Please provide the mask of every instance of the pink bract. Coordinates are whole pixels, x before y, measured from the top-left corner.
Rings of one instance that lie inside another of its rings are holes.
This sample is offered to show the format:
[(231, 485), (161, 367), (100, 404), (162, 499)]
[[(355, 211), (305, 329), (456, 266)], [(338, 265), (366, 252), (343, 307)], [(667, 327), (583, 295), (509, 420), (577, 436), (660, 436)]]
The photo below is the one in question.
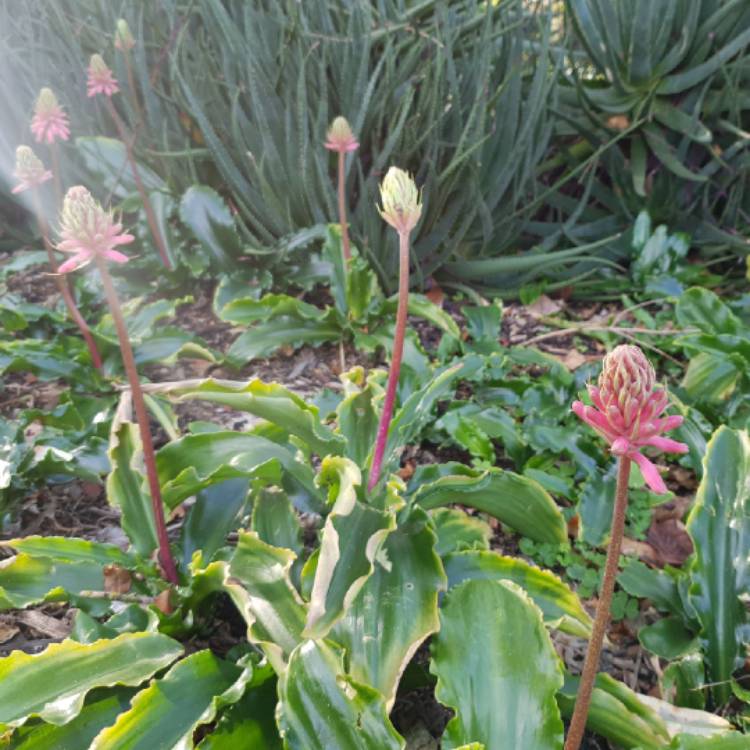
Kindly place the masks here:
[(13, 173), (19, 183), (10, 191), (14, 194), (39, 186), (53, 177), (52, 172), (45, 169), (43, 164), (33, 151), (32, 149), (26, 146), (19, 146), (16, 151), (16, 166)]
[(88, 69), (87, 92), (88, 97), (92, 97), (98, 94), (102, 94), (109, 97), (118, 92), (119, 92), (119, 86), (111, 70), (106, 64), (100, 55), (93, 55)]
[(588, 406), (579, 401), (573, 402), (572, 409), (575, 414), (593, 428), (608, 441), (612, 454), (619, 456), (626, 456), (637, 463), (647, 484), (652, 491), (661, 494), (666, 492), (667, 488), (656, 467), (640, 450), (649, 446), (663, 452), (687, 453), (688, 445), (663, 436), (667, 432), (681, 425), (684, 417), (677, 415), (661, 417), (669, 402), (667, 392), (662, 389), (653, 390), (655, 378), (652, 366), (638, 347), (623, 345), (617, 347), (605, 358), (598, 386), (588, 385), (588, 391), (594, 406)]
[(71, 187), (65, 197), (61, 218), (60, 236), (62, 240), (56, 248), (62, 252), (71, 253), (72, 257), (59, 266), (59, 273), (65, 273), (75, 270), (98, 256), (119, 263), (126, 263), (130, 258), (113, 248), (134, 241), (134, 236), (123, 232), (122, 224), (115, 221), (111, 213), (103, 209), (93, 198), (87, 189), (81, 186)]
[(68, 140), (70, 135), (69, 122), (67, 115), (59, 104), (53, 92), (48, 88), (43, 88), (40, 93), (35, 106), (35, 112), (32, 118), (30, 127), (36, 141), (51, 144), (58, 140)]

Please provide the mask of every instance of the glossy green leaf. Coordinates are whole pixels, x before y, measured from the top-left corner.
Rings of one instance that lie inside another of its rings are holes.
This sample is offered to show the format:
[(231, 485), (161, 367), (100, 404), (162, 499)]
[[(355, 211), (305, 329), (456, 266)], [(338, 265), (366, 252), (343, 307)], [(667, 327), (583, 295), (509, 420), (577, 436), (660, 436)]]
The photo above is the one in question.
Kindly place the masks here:
[[(456, 338), (460, 338), (460, 332), (457, 325), (451, 316), (423, 295), (410, 292), (408, 300), (408, 314), (415, 317), (423, 318), (438, 328)], [(399, 297), (395, 296), (388, 300), (384, 307), (384, 312), (388, 314), (395, 314)]]
[(695, 327), (705, 333), (714, 334), (737, 334), (742, 332), (743, 328), (738, 318), (733, 314), (728, 306), (712, 291), (704, 288), (693, 287), (684, 292), (678, 300), (675, 312), (679, 323), (683, 327)]
[(285, 548), (292, 551), (299, 557), (303, 553), (302, 530), (299, 519), (290, 500), (284, 492), (277, 489), (264, 489), (254, 492), (253, 499), (253, 506), (251, 523), (252, 529), (262, 541), (273, 546)]
[(206, 649), (192, 654), (179, 661), (161, 678), (152, 680), (151, 684), (133, 698), (130, 709), (122, 713), (114, 724), (101, 732), (91, 746), (91, 750), (152, 750), (157, 747), (172, 750), (187, 750), (194, 747), (193, 734), (198, 726), (212, 722), (221, 707), (235, 703), (242, 695), (246, 684), (252, 673), (252, 668), (246, 669), (218, 658)]
[(134, 556), (125, 552), (115, 545), (74, 538), (51, 536), (30, 536), (13, 539), (2, 543), (20, 552), (35, 557), (45, 557), (56, 562), (89, 563), (100, 565), (116, 564), (124, 567), (131, 568), (136, 566), (137, 561)]
[(686, 526), (694, 544), (695, 552), (691, 569), (690, 599), (702, 624), (700, 635), (704, 645), (708, 680), (713, 683), (712, 692), (717, 705), (725, 703), (731, 696), (730, 678), (733, 672), (741, 664), (744, 651), (740, 630), (748, 621), (746, 609), (738, 596), (747, 594), (750, 581), (750, 487), (747, 480), (750, 475), (750, 440), (746, 432), (720, 427), (710, 439), (704, 461), (704, 473)]
[(616, 485), (616, 463), (612, 462), (611, 466), (604, 472), (596, 466), (582, 485), (579, 502), (579, 511), (580, 523), (579, 536), (582, 541), (595, 546), (602, 546), (608, 537), (611, 527)]
[(187, 567), (196, 551), (200, 550), (205, 560), (210, 561), (215, 552), (225, 544), (227, 535), (234, 528), (238, 521), (238, 515), (244, 506), (248, 496), (249, 484), (248, 480), (243, 478), (234, 478), (206, 487), (198, 492), (194, 503), (187, 512), (182, 528), (182, 551), (183, 565)]
[(197, 384), (170, 390), (169, 395), (178, 402), (190, 400), (203, 400), (228, 406), (238, 411), (247, 412), (278, 426), (298, 437), (309, 445), (313, 451), (322, 456), (342, 453), (344, 440), (319, 420), (317, 408), (277, 383), (266, 383), (258, 379), (253, 380), (245, 385), (208, 379)]
[(135, 686), (170, 664), (182, 653), (182, 645), (166, 636), (156, 633), (122, 634), (113, 640), (101, 640), (87, 646), (68, 640), (53, 644), (39, 654), (31, 655), (18, 651), (0, 659), (0, 722), (8, 724), (21, 724), (29, 717), (36, 716), (52, 724), (65, 724), (80, 712), (87, 693), (94, 688), (118, 685)]
[(450, 553), (471, 550), (488, 550), (490, 540), (492, 536), (492, 530), (489, 525), (479, 517), (468, 515), (465, 511), (451, 508), (438, 508), (430, 512), (437, 536), (436, 553), (442, 557)]
[(738, 732), (732, 732), (712, 737), (702, 737), (689, 734), (681, 734), (674, 738), (671, 744), (666, 746), (665, 750), (747, 750), (750, 743), (746, 734)]
[(42, 557), (36, 557), (23, 553), (0, 562), (0, 611), (9, 609), (22, 608), (47, 601), (66, 601), (73, 595), (89, 590), (102, 591), (104, 586), (103, 566), (87, 562), (64, 562)]
[(704, 402), (725, 400), (733, 393), (742, 374), (748, 365), (742, 358), (735, 355), (726, 357), (719, 357), (715, 355), (702, 352), (691, 358), (682, 385), (692, 397)]
[(657, 609), (674, 614), (682, 613), (683, 609), (676, 580), (664, 571), (650, 568), (638, 560), (631, 560), (627, 562), (618, 576), (617, 580), (620, 586), (629, 594), (635, 597), (648, 598)]
[(30, 723), (17, 730), (6, 750), (80, 750), (91, 747), (91, 743), (100, 731), (114, 723), (119, 714), (127, 710), (135, 690), (120, 688), (101, 692), (96, 698), (93, 692), (78, 715), (66, 724), (60, 726), (44, 723), (34, 725)]
[(372, 688), (355, 682), (344, 671), (344, 652), (332, 642), (307, 640), (301, 643), (291, 655), (288, 669), (280, 678), (278, 720), (287, 750), (404, 750), (405, 744), (389, 721), (383, 697)]
[(289, 573), (296, 556), (291, 550), (271, 546), (260, 540), (255, 532), (240, 532), (236, 549), (229, 566), (225, 587), (248, 625), (248, 639), (262, 647), (277, 673), (283, 673), (289, 655), (301, 640), (307, 612), (304, 603), (290, 581)]
[(661, 694), (667, 700), (674, 705), (687, 708), (704, 709), (706, 701), (705, 672), (703, 657), (699, 651), (688, 655), (667, 665), (660, 679)]
[(445, 572), (435, 550), (435, 536), (423, 511), (417, 510), (400, 522), (399, 527), (386, 538), (381, 553), (376, 560), (373, 572), (346, 609), (344, 616), (332, 630), (332, 638), (347, 650), (349, 674), (354, 680), (374, 687), (385, 697), (388, 710), (392, 707), (401, 674), (421, 643), (439, 627), (438, 610), (438, 594), (446, 588)]
[(659, 620), (655, 623), (642, 627), (638, 633), (639, 640), (644, 647), (661, 658), (672, 660), (676, 659), (694, 650), (698, 647), (697, 639), (692, 632), (686, 629), (681, 619), (676, 617), (667, 617)]
[(481, 471), (467, 468), (463, 474), (443, 477), (431, 483), (421, 486), (414, 496), (414, 501), (427, 510), (450, 504), (459, 504), (472, 507), (493, 516), (525, 536), (540, 542), (565, 543), (567, 539), (567, 526), (560, 510), (543, 487), (532, 479), (497, 468)]
[(282, 750), (282, 741), (275, 720), (275, 711), (277, 703), (276, 680), (268, 680), (256, 687), (249, 687), (241, 699), (222, 713), (215, 730), (198, 745), (199, 750), (237, 750), (242, 747), (257, 748), (264, 750)]
[(361, 482), (361, 475), (358, 467), (349, 460), (338, 457), (327, 457), (323, 462), (319, 477), (321, 485), (329, 485), (335, 499), (332, 508), (325, 521), (305, 629), (305, 637), (323, 637), (337, 621), (343, 617), (346, 609), (373, 571), (376, 558), (380, 553), (383, 542), (396, 526), (393, 514), (362, 503), (356, 499), (356, 488)]
[[(599, 674), (593, 692), (586, 725), (587, 730), (602, 736), (625, 750), (661, 750), (668, 741), (667, 728), (654, 712), (639, 702), (636, 695), (623, 686), (615, 688), (615, 681), (607, 675)], [(556, 695), (562, 715), (569, 720), (572, 715), (579, 682), (578, 678), (566, 676), (564, 688)]]
[(221, 196), (210, 187), (203, 185), (193, 185), (184, 194), (180, 203), (180, 217), (220, 267), (229, 268), (233, 259), (239, 255), (241, 249), (233, 218)]
[(547, 625), (580, 637), (588, 638), (591, 632), (592, 621), (577, 595), (562, 581), (550, 571), (540, 569), (518, 558), (503, 556), (494, 551), (460, 551), (444, 557), (444, 564), (450, 589), (468, 580), (509, 580), (521, 587), (541, 610)]
[(186, 436), (176, 441), (172, 441), (156, 452), (156, 462), (164, 503), (171, 508), (176, 507), (180, 502), (208, 486), (230, 479), (259, 477), (272, 478), (278, 483), (287, 478), (316, 498), (319, 493), (314, 485), (312, 469), (308, 465), (296, 460), (294, 454), (283, 446), (255, 434), (220, 431)]
[(147, 490), (143, 464), (142, 445), (138, 428), (134, 423), (116, 418), (113, 422), (108, 453), (111, 469), (106, 481), (106, 489), (109, 502), (120, 509), (122, 527), (138, 553), (147, 558), (158, 546), (150, 497)]
[(520, 588), (507, 581), (471, 580), (458, 585), (447, 594), (441, 610), (440, 631), (433, 641), (431, 670), (438, 678), (435, 694), (440, 702), (457, 712), (446, 727), (441, 746), (447, 750), (477, 740), (488, 747), (512, 747), (527, 750), (558, 750), (562, 747), (563, 727), (554, 695), (563, 683), (562, 667), (543, 624), (540, 611)]
[(375, 443), (379, 420), (379, 415), (372, 404), (376, 395), (382, 393), (382, 387), (372, 375), (365, 378), (364, 368), (356, 367), (341, 376), (344, 386), (344, 397), (336, 409), (338, 429), (346, 441), (346, 455), (359, 466), (365, 465)]

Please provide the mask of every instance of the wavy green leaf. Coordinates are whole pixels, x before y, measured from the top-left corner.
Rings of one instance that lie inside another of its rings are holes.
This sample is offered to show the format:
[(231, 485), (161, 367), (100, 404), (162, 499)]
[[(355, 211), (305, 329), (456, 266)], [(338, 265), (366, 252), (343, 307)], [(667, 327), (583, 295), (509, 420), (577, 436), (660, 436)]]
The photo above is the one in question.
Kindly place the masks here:
[(396, 526), (394, 514), (360, 503), (356, 497), (356, 488), (361, 482), (361, 475), (358, 467), (352, 462), (340, 457), (327, 457), (323, 462), (319, 477), (320, 485), (330, 485), (330, 492), (335, 493), (333, 506), (325, 521), (304, 634), (308, 637), (323, 637), (337, 621), (343, 617), (347, 608), (372, 573), (383, 543)]
[(346, 648), (350, 675), (354, 680), (374, 687), (384, 696), (389, 711), (393, 704), (401, 674), (421, 643), (439, 628), (438, 594), (446, 588), (445, 572), (435, 551), (435, 538), (425, 513), (417, 509), (386, 538), (381, 553), (376, 560), (374, 570), (332, 631), (332, 638)]
[(240, 241), (236, 231), (234, 220), (222, 197), (213, 188), (203, 185), (192, 185), (182, 196), (179, 209), (181, 220), (192, 232), (220, 267), (229, 268), (241, 251)]
[(103, 566), (84, 562), (64, 562), (20, 553), (16, 556), (0, 561), (0, 611), (9, 609), (24, 608), (32, 604), (53, 601), (65, 601), (82, 591), (95, 590), (103, 590), (104, 584)]
[(414, 501), (427, 510), (450, 504), (459, 504), (472, 507), (493, 516), (525, 536), (540, 542), (565, 543), (567, 539), (567, 526), (560, 510), (551, 497), (538, 482), (523, 476), (497, 468), (481, 471), (467, 468), (464, 473), (443, 477), (431, 483), (422, 485), (414, 495)]
[(166, 636), (156, 633), (128, 633), (111, 640), (102, 640), (86, 645), (69, 640), (53, 644), (39, 654), (32, 655), (17, 651), (0, 660), (0, 722), (12, 725), (22, 724), (27, 718), (37, 716), (47, 722), (59, 725), (67, 723), (81, 711), (87, 693), (95, 688), (118, 685), (135, 686), (175, 660), (183, 651), (181, 644)]
[(563, 684), (562, 667), (542, 621), (541, 612), (520, 588), (508, 581), (471, 580), (458, 585), (447, 594), (441, 610), (441, 628), (433, 643), (431, 670), (438, 678), (435, 693), (439, 701), (455, 710), (456, 714), (446, 727), (441, 746), (447, 750), (477, 740), (488, 747), (510, 747), (528, 750), (558, 750), (562, 747), (563, 727), (554, 695)]
[(44, 557), (57, 562), (84, 563), (91, 563), (101, 565), (116, 564), (130, 569), (137, 565), (137, 559), (132, 555), (125, 552), (115, 545), (74, 538), (50, 536), (29, 536), (9, 540), (0, 544), (11, 547), (20, 552), (35, 557)]
[(389, 721), (383, 697), (371, 687), (357, 683), (348, 676), (344, 669), (344, 653), (338, 646), (327, 641), (308, 640), (301, 643), (291, 655), (287, 671), (280, 678), (278, 720), (286, 749), (295, 750), (403, 750), (406, 745)]
[(289, 573), (296, 556), (291, 550), (271, 546), (260, 540), (256, 532), (240, 532), (236, 549), (228, 568), (228, 576), (225, 581), (225, 587), (248, 625), (248, 640), (261, 646), (277, 673), (283, 673), (289, 655), (301, 640), (307, 612), (305, 604), (290, 581)]
[(479, 517), (468, 515), (465, 511), (451, 508), (438, 508), (430, 512), (437, 536), (436, 551), (439, 556), (444, 557), (450, 553), (471, 550), (488, 550), (493, 531), (490, 526)]
[(490, 551), (470, 550), (446, 555), (443, 560), (450, 589), (468, 580), (509, 580), (520, 586), (542, 611), (546, 625), (577, 636), (587, 638), (591, 636), (592, 620), (586, 611), (577, 595), (560, 579), (549, 571), (538, 568), (520, 559), (506, 556)]
[(96, 699), (93, 692), (79, 714), (69, 722), (61, 726), (44, 723), (33, 725), (29, 724), (17, 730), (6, 750), (80, 750), (91, 747), (91, 743), (100, 731), (114, 723), (118, 716), (129, 708), (130, 700), (135, 693), (135, 689), (118, 689), (103, 691)]
[(739, 597), (748, 593), (750, 576), (750, 443), (747, 433), (722, 426), (714, 434), (709, 442), (704, 462), (704, 475), (697, 492), (696, 499), (687, 521), (687, 529), (693, 541), (695, 553), (691, 567), (691, 582), (689, 596), (702, 625), (700, 635), (703, 642), (709, 682), (713, 682), (712, 693), (717, 704), (722, 706), (731, 696), (731, 675), (741, 663), (744, 652), (740, 630), (748, 621), (747, 612)]
[(344, 447), (344, 439), (320, 421), (317, 408), (277, 383), (268, 383), (255, 379), (244, 385), (209, 379), (185, 388), (177, 388), (169, 390), (169, 397), (178, 402), (193, 400), (202, 400), (227, 406), (238, 411), (247, 412), (270, 422), (303, 440), (319, 455), (340, 454)]
[(101, 732), (91, 746), (91, 750), (152, 750), (157, 747), (166, 750), (188, 750), (194, 747), (193, 734), (197, 727), (213, 721), (221, 707), (235, 703), (241, 697), (252, 674), (252, 668), (244, 668), (218, 658), (206, 649), (178, 661), (162, 678), (152, 680), (151, 684), (133, 698), (130, 709), (120, 714), (115, 723)]
[(382, 387), (372, 375), (365, 378), (364, 368), (358, 366), (343, 374), (342, 379), (344, 386), (344, 397), (336, 409), (338, 430), (345, 439), (346, 455), (359, 466), (365, 466), (375, 442), (379, 420), (379, 416), (373, 405), (374, 397), (382, 393)]

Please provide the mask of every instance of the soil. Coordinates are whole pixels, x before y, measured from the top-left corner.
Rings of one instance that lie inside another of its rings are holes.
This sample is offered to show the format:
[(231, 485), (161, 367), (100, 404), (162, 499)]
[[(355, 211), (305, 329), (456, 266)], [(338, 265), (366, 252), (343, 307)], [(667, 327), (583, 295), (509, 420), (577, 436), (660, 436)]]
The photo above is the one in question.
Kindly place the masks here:
[[(119, 513), (108, 505), (102, 485), (76, 480), (40, 488), (27, 496), (16, 521), (0, 534), (0, 541), (33, 534), (74, 536), (126, 546), (128, 542), (119, 526)], [(153, 383), (208, 376), (244, 381), (254, 377), (278, 382), (306, 398), (325, 388), (340, 390), (341, 352), (337, 344), (283, 351), (267, 359), (256, 361), (236, 371), (197, 360), (183, 360), (172, 366), (149, 366), (144, 373)], [(0, 613), (0, 656), (17, 649), (35, 653), (69, 634), (73, 613), (65, 604), (47, 604), (36, 608)], [(601, 667), (639, 692), (654, 692), (657, 680), (651, 658), (639, 645), (634, 628), (623, 622), (611, 628)], [(410, 736), (410, 747), (426, 750), (438, 747), (436, 740), (452, 714), (435, 700), (431, 687), (423, 687), (399, 697), (392, 714), (397, 728)], [(224, 353), (239, 331), (214, 317), (210, 285), (201, 285), (194, 294), (195, 302), (180, 308), (175, 324), (194, 332), (215, 350)], [(13, 418), (21, 408), (52, 408), (63, 383), (37, 383), (33, 376), (17, 374), (4, 377), (4, 388), (0, 396), (0, 417)], [(542, 319), (560, 309), (559, 303), (548, 299), (542, 306), (506, 305), (501, 337), (502, 344), (521, 344), (549, 330)], [(231, 604), (219, 601), (214, 610), (215, 628), (209, 637), (195, 647), (210, 647), (222, 654), (245, 639), (245, 628)], [(584, 347), (575, 348), (570, 334), (546, 337), (535, 345), (574, 368), (601, 356), (602, 344), (586, 338)], [(227, 408), (202, 402), (193, 402), (176, 406), (181, 430), (195, 420), (210, 420), (234, 430), (247, 428), (247, 418)], [(27, 272), (13, 276), (8, 286), (30, 300), (49, 305), (57, 295), (51, 278)], [(468, 454), (427, 445), (406, 448), (402, 458), (402, 474), (407, 478), (417, 464), (453, 460), (470, 463)], [(553, 638), (559, 654), (574, 673), (579, 671), (585, 651), (585, 641), (554, 632)], [(578, 305), (570, 311), (577, 320), (608, 320), (617, 308), (593, 305)], [(520, 555), (517, 537), (504, 531), (497, 524), (492, 546), (506, 554)], [(441, 335), (423, 320), (409, 321), (427, 349), (434, 349)], [(367, 368), (383, 364), (379, 357), (361, 354), (348, 346), (343, 352), (347, 368), (357, 363)], [(458, 305), (447, 302), (446, 307), (460, 325), (464, 322)], [(607, 747), (593, 737), (584, 746), (592, 749)], [(0, 563), (12, 553), (0, 545)], [(424, 646), (416, 658), (426, 659)]]

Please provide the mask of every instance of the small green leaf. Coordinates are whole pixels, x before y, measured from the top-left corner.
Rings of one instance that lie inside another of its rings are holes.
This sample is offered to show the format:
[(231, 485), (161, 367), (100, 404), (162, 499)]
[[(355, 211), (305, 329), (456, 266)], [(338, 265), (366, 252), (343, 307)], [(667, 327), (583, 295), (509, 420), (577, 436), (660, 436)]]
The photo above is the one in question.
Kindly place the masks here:
[(676, 617), (665, 617), (653, 624), (644, 626), (639, 630), (638, 637), (643, 646), (650, 651), (660, 657), (669, 660), (674, 660), (698, 648), (698, 642), (696, 637), (686, 629), (681, 619)]
[(442, 557), (452, 552), (457, 552), (469, 550), (488, 550), (492, 531), (489, 525), (479, 517), (468, 515), (465, 511), (449, 508), (440, 508), (430, 511), (437, 535), (436, 553)]
[(240, 241), (236, 231), (234, 220), (222, 198), (216, 191), (206, 185), (193, 185), (184, 194), (180, 202), (180, 219), (186, 224), (219, 266), (228, 268), (241, 251)]

